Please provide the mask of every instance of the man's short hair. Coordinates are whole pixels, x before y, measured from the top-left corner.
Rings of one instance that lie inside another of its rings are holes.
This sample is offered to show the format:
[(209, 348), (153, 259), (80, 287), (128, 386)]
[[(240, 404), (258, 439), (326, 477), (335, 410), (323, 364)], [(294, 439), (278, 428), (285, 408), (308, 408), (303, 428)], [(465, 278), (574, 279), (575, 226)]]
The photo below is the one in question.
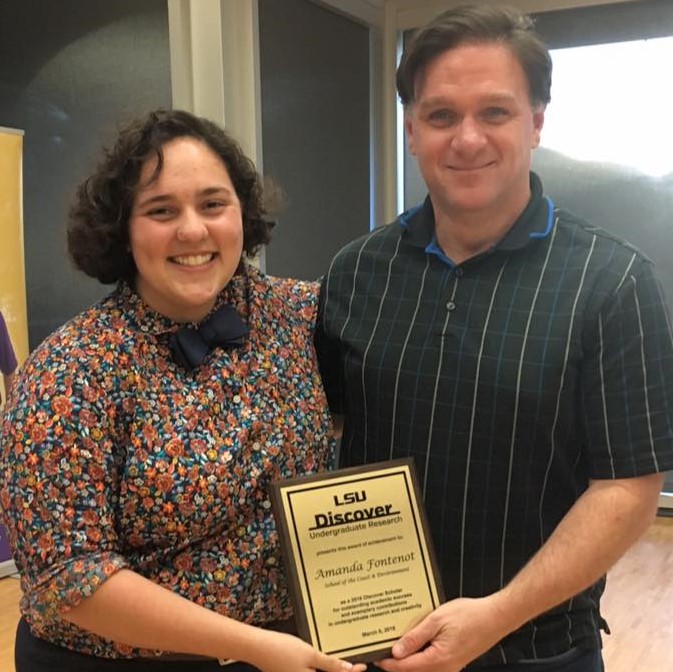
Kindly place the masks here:
[(415, 102), (415, 86), (427, 65), (444, 52), (466, 44), (485, 44), (498, 43), (509, 48), (520, 63), (527, 79), (531, 103), (535, 107), (546, 106), (550, 101), (552, 62), (547, 47), (535, 30), (532, 18), (518, 9), (507, 7), (491, 7), (480, 5), (466, 5), (448, 10), (415, 33), (406, 47), (397, 71), (397, 89), (402, 103), (405, 107)]

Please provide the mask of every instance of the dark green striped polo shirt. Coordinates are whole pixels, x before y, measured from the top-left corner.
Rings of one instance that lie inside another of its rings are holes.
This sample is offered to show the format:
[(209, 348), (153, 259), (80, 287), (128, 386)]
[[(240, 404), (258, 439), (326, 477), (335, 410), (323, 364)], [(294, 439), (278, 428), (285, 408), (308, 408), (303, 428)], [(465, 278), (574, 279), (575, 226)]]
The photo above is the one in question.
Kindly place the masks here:
[[(455, 266), (435, 243), (431, 201), (346, 246), (334, 259), (322, 285), (320, 321), (316, 338), (322, 374), (332, 408), (347, 415), (340, 460), (343, 467), (413, 455), (447, 597), (488, 595), (504, 586), (542, 545), (591, 480), (632, 477), (673, 468), (673, 345), (665, 302), (651, 262), (635, 247), (557, 208), (544, 195), (538, 177), (531, 175), (532, 199), (506, 236), (492, 249)], [(555, 656), (574, 646), (599, 646), (601, 582), (507, 637), (476, 663), (484, 665)]]

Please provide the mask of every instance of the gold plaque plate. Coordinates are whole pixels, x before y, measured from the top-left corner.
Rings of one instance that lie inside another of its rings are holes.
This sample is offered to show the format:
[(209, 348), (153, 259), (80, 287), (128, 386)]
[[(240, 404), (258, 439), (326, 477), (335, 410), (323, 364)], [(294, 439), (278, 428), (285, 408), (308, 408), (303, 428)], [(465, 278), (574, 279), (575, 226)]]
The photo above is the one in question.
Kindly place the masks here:
[(354, 661), (370, 662), (389, 656), (392, 645), (401, 635), (439, 605), (443, 599), (412, 460), (402, 459), (285, 480), (272, 484), (272, 502), (286, 565), (299, 633), (304, 639), (323, 652)]

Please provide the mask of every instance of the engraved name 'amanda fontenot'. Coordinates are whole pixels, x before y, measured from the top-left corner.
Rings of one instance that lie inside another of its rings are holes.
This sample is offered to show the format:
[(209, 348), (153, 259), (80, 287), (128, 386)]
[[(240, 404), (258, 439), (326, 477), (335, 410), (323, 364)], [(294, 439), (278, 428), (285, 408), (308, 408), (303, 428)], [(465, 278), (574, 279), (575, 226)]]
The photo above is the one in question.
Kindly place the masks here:
[(416, 551), (412, 551), (408, 553), (399, 555), (391, 555), (374, 558), (370, 558), (365, 561), (355, 561), (347, 565), (343, 565), (329, 568), (320, 568), (315, 571), (314, 579), (322, 579), (357, 573), (365, 571), (371, 572), (372, 570), (416, 561), (415, 560)]

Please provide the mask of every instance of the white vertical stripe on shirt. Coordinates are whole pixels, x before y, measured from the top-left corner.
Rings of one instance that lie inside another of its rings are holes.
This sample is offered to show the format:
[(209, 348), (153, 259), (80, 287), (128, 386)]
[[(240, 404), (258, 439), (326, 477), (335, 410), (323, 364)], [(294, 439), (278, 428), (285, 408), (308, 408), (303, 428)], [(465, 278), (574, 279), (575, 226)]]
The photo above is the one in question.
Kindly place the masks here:
[(567, 368), (571, 339), (570, 339), (574, 326), (577, 306), (586, 277), (587, 270), (595, 248), (597, 237), (594, 235), (592, 239), (591, 246), (588, 251), (574, 300), (566, 335), (566, 344), (563, 367), (560, 374), (555, 413), (551, 428), (550, 437), (550, 453), (541, 491), (539, 507), (540, 540), (541, 546), (544, 542), (543, 506), (549, 474), (555, 453), (556, 441), (556, 430), (560, 409), (560, 402)]
[(400, 356), (397, 368), (394, 388), (392, 408), (392, 416), (393, 420), (391, 432), (389, 459), (393, 457), (395, 430), (396, 425), (395, 420), (397, 412), (397, 405), (399, 386), (399, 381), (401, 373), (401, 369), (411, 333), (414, 327), (425, 285), (426, 278), (430, 264), (430, 257), (426, 254), (426, 264), (421, 278), (421, 282), (412, 319), (410, 321)]
[(609, 456), (612, 477), (615, 478), (614, 457), (611, 447), (611, 443), (607, 409), (606, 392), (606, 387), (604, 377), (603, 357), (604, 351), (604, 341), (602, 315), (599, 314), (599, 368), (601, 384), (601, 393), (603, 412), (603, 419), (605, 438)]
[(631, 277), (634, 288), (634, 299), (635, 307), (638, 318), (638, 323), (640, 342), (641, 363), (643, 380), (643, 395), (646, 411), (647, 422), (651, 454), (657, 473), (659, 469), (654, 443), (650, 412), (648, 380), (648, 376), (644, 346), (644, 333), (637, 287), (637, 279), (633, 276)]
[[(339, 338), (342, 342), (346, 327), (350, 321), (352, 306), (355, 293), (355, 288), (361, 257), (364, 250), (368, 243), (376, 237), (381, 232), (374, 232), (373, 234), (366, 238), (357, 253), (355, 268), (353, 274), (353, 284), (348, 303), (348, 312), (340, 333)], [(329, 293), (327, 292), (324, 309), (326, 312)], [(328, 279), (332, 269), (331, 265), (328, 274)], [(334, 265), (334, 259), (332, 263)]]
[(625, 270), (623, 275), (615, 289), (615, 293), (619, 291), (628, 276), (633, 265), (636, 259), (636, 254), (634, 253), (631, 258)]
[[(355, 268), (353, 274), (353, 281), (350, 295), (348, 303), (348, 312), (340, 333), (339, 337), (343, 342), (343, 337), (350, 320), (359, 266), (362, 254), (368, 243), (383, 233), (386, 229), (381, 229), (374, 232), (364, 240), (357, 254)], [(327, 312), (329, 297), (329, 280), (333, 266), (340, 254), (336, 254), (329, 267), (327, 278), (328, 278), (325, 290), (325, 299), (323, 311), (326, 316)], [(366, 395), (363, 390), (363, 402), (365, 410), (365, 424), (367, 419), (366, 410)], [(366, 430), (365, 432), (364, 460), (366, 461)], [(364, 365), (362, 372), (363, 380), (363, 387), (364, 389)]]
[(460, 566), (459, 587), (458, 596), (463, 597), (464, 563), (465, 531), (466, 525), (466, 512), (469, 484), (469, 479), (474, 428), (481, 365), (486, 335), (493, 310), (495, 299), (504, 270), (507, 264), (507, 258), (501, 268), (495, 281), (489, 304), (488, 311), (484, 323), (476, 367), (468, 443), (468, 449), (466, 457), (466, 464), (463, 495), (462, 512), (460, 554)]
[[(361, 371), (361, 380), (363, 400), (363, 413), (364, 425), (363, 448), (363, 462), (367, 463), (368, 437), (368, 421), (367, 398), (365, 375), (367, 368), (367, 357), (376, 333), (382, 312), (382, 308), (385, 302), (390, 282), (391, 270), (398, 253), (402, 237), (400, 236), (397, 240), (394, 253), (389, 260), (385, 287), (380, 299), (376, 320), (371, 330), (369, 340), (363, 353), (363, 357)], [(394, 416), (391, 420), (394, 426)]]
[(504, 587), (505, 556), (507, 530), (511, 489), (512, 473), (518, 425), (518, 414), (520, 398), (522, 371), (531, 323), (535, 314), (537, 301), (556, 238), (557, 228), (555, 225), (543, 264), (541, 267), (534, 295), (531, 302), (521, 345), (517, 374), (510, 446), (508, 470), (501, 542), (500, 588)]
[[(672, 345), (673, 345), (673, 330), (670, 319), (670, 315), (668, 309), (663, 311), (665, 317), (668, 335)], [(662, 305), (667, 307), (668, 301), (666, 297), (663, 292), (661, 284), (658, 281), (656, 284), (659, 297)]]
[[(444, 348), (446, 340), (445, 336), (447, 327), (450, 320), (451, 312), (447, 309), (444, 323), (442, 327), (442, 335), (439, 356), (435, 376), (435, 381), (431, 409), (431, 414), (428, 432), (428, 437), (426, 446), (425, 467), (422, 490), (425, 497), (430, 460), (430, 455), (432, 443), (432, 436), (436, 407), (436, 403), (439, 385), (441, 379), (443, 362)], [(450, 300), (453, 301), (456, 295), (459, 279), (455, 278), (453, 290)]]

